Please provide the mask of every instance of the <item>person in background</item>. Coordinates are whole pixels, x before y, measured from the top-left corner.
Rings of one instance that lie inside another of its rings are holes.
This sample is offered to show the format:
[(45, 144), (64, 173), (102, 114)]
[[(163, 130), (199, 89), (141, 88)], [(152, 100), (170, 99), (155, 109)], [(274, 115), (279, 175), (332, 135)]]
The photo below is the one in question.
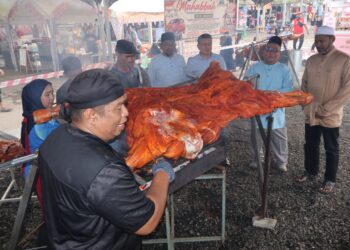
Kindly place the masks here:
[(92, 53), (93, 57), (93, 63), (97, 63), (98, 57), (96, 56), (98, 53), (97, 37), (95, 36), (93, 28), (92, 28), (88, 30), (85, 38), (86, 44), (86, 52), (88, 53)]
[(82, 73), (82, 65), (80, 59), (74, 56), (69, 56), (62, 60), (62, 66), (64, 74), (64, 76), (68, 78), (67, 79), (59, 89), (57, 90), (56, 99), (57, 104), (63, 104), (67, 96), (67, 92), (71, 82), (77, 74), (78, 75), (81, 71)]
[(175, 37), (172, 32), (166, 32), (161, 35), (161, 39), (160, 48), (163, 53), (159, 54), (152, 58), (151, 62), (148, 68), (148, 73), (152, 87), (169, 87), (169, 86), (189, 81), (185, 74), (185, 70), (186, 64), (183, 56), (176, 53)]
[(73, 81), (69, 87), (67, 100), (71, 109), (71, 122), (60, 126), (44, 143), (40, 149), (38, 158), (40, 173), (42, 177), (45, 223), (48, 229), (49, 249), (131, 249), (136, 250), (142, 247), (140, 235), (148, 235), (155, 229), (163, 215), (166, 204), (169, 184), (175, 179), (175, 174), (169, 162), (163, 159), (157, 159), (152, 168), (153, 177), (151, 186), (145, 192), (141, 191), (131, 171), (120, 154), (112, 149), (108, 143), (125, 129), (128, 113), (126, 106), (127, 97), (120, 79), (109, 71), (100, 69), (95, 69), (80, 73)]
[[(303, 16), (302, 18), (301, 13), (297, 13), (296, 18), (292, 21), (293, 27), (293, 34), (295, 38), (293, 41), (293, 49), (296, 50), (300, 50), (302, 47), (304, 40), (304, 27), (308, 33), (308, 31), (307, 26), (305, 22)], [(299, 42), (298, 48), (297, 49), (297, 44), (298, 40)]]
[(125, 35), (125, 40), (130, 41), (134, 46), (136, 48), (139, 50), (140, 49), (142, 44), (139, 38), (137, 33), (131, 24), (129, 24), (127, 28), (126, 37)]
[[(317, 29), (322, 26), (323, 22), (322, 18), (319, 16), (318, 16), (314, 19), (316, 19), (314, 25), (314, 31), (315, 35), (317, 33)], [(314, 50), (315, 48), (315, 44), (314, 42), (311, 48), (311, 50)]]
[[(227, 69), (235, 71), (235, 62), (233, 58), (234, 49), (233, 48), (229, 48), (227, 49), (222, 49), (220, 50), (220, 54), (224, 59)], [(232, 46), (232, 38), (227, 31), (224, 35), (220, 37), (220, 45), (221, 47), (228, 46)]]
[[(260, 74), (258, 89), (271, 91), (288, 92), (293, 89), (292, 75), (288, 67), (284, 64), (278, 62), (281, 54), (281, 48), (282, 42), (281, 38), (277, 36), (273, 36), (269, 40), (263, 53), (263, 61), (253, 64), (246, 73), (247, 76), (252, 76), (256, 74)], [(287, 172), (288, 156), (288, 144), (287, 129), (285, 125), (285, 109), (283, 108), (276, 109), (272, 114), (262, 115), (261, 116), (262, 125), (264, 129), (267, 129), (267, 117), (270, 115), (274, 118), (272, 127), (271, 138), (271, 148), (274, 159), (275, 166), (280, 170), (284, 172)], [(258, 153), (262, 145), (262, 141), (260, 137), (258, 137)], [(253, 161), (250, 166), (257, 166), (257, 162)], [(258, 159), (252, 149), (254, 157), (253, 159)]]
[(109, 68), (109, 71), (114, 74), (120, 78), (124, 88), (149, 87), (150, 85), (149, 77), (145, 71), (135, 63), (136, 55), (140, 54), (139, 53), (133, 43), (129, 41), (125, 40), (118, 40), (115, 49), (117, 58), (116, 63)]
[(288, 64), (289, 53), (288, 50), (289, 40), (292, 35), (292, 32), (290, 31), (290, 27), (286, 25), (286, 26), (283, 27), (283, 31), (278, 35), (283, 39), (283, 42), (285, 46), (281, 46), (283, 47), (281, 52), (281, 56), (280, 57), (279, 62), (286, 64)]
[[(0, 112), (9, 112), (13, 109), (5, 107), (2, 102), (2, 96), (1, 87), (0, 90)], [(0, 70), (0, 76), (3, 76), (4, 74), (4, 72), (1, 68)]]
[(305, 120), (304, 173), (298, 180), (301, 183), (309, 180), (314, 181), (319, 172), (320, 156), (320, 149), (321, 135), (323, 138), (326, 158), (324, 180), (319, 192), (324, 193), (330, 193), (334, 191), (339, 161), (339, 130), (342, 123), (344, 106), (350, 97), (350, 56), (336, 49), (333, 44), (336, 38), (332, 27), (322, 26), (317, 29), (315, 36), (315, 45), (318, 53), (312, 56), (307, 60), (302, 80), (301, 90), (306, 92), (312, 94), (313, 98), (312, 102), (304, 107)]
[[(36, 152), (49, 135), (60, 125), (57, 120), (53, 119), (47, 122), (40, 124), (35, 124), (33, 114), (34, 111), (42, 109), (47, 109), (52, 107), (54, 101), (54, 97), (53, 88), (51, 83), (43, 79), (37, 79), (32, 81), (25, 86), (22, 91), (22, 97), (23, 119), (21, 129), (21, 143), (24, 149), (26, 155), (28, 155)], [(42, 207), (42, 196), (40, 178), (38, 178), (36, 182), (36, 190), (41, 207)], [(27, 177), (30, 169), (30, 164), (28, 163), (24, 165), (23, 174), (25, 178)]]
[[(139, 53), (135, 47), (132, 42), (125, 40), (118, 40), (116, 46), (116, 51), (117, 59), (116, 63), (109, 68), (109, 71), (120, 79), (121, 83), (125, 89), (129, 88), (150, 87), (150, 83), (148, 75), (145, 70), (138, 66), (135, 62), (136, 57)], [(116, 151), (125, 156), (126, 156), (129, 148), (127, 144), (126, 137), (126, 133), (127, 132), (123, 131), (114, 140), (110, 142), (110, 146)]]
[(146, 70), (148, 69), (148, 66), (151, 61), (153, 57), (161, 53), (161, 52), (157, 44), (155, 43), (153, 43), (150, 49), (147, 53), (143, 54), (143, 58), (141, 55), (142, 64), (141, 62), (141, 67)]
[(201, 35), (200, 35), (197, 40), (197, 46), (199, 50), (199, 52), (196, 56), (192, 57), (189, 58), (187, 63), (186, 70), (186, 75), (192, 79), (193, 80), (195, 80), (199, 78), (205, 71), (209, 66), (212, 61), (217, 61), (219, 62), (222, 69), (226, 70), (226, 65), (223, 57), (220, 55), (213, 53), (212, 52), (212, 36), (209, 34), (205, 33)]

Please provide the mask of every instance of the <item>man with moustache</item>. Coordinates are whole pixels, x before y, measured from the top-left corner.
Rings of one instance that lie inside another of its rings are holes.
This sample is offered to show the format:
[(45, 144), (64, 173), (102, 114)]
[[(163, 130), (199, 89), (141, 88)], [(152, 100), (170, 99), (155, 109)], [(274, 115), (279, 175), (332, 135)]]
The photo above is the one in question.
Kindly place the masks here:
[(199, 78), (205, 71), (209, 66), (212, 61), (216, 61), (219, 62), (221, 68), (225, 70), (226, 70), (226, 66), (224, 58), (220, 55), (216, 54), (212, 52), (212, 37), (210, 34), (204, 33), (197, 38), (197, 46), (199, 50), (199, 53), (195, 56), (189, 58), (187, 63), (186, 70), (186, 75), (192, 79), (193, 80), (195, 80)]
[[(258, 86), (258, 89), (269, 91), (290, 92), (293, 87), (292, 76), (290, 71), (286, 65), (279, 62), (281, 51), (281, 46), (282, 42), (281, 38), (277, 36), (273, 36), (269, 40), (263, 53), (263, 61), (257, 63), (251, 66), (247, 72), (246, 76), (251, 76), (256, 74), (260, 75)], [(287, 129), (285, 125), (285, 108), (278, 108), (272, 114), (274, 119), (273, 122), (271, 136), (271, 148), (275, 166), (282, 172), (287, 172), (288, 156), (288, 144)], [(264, 129), (268, 129), (267, 118), (270, 114), (265, 115), (261, 115), (261, 119)], [(258, 138), (258, 150), (259, 152), (262, 145), (262, 140), (260, 136)], [(257, 166), (257, 162), (253, 161), (250, 166)], [(256, 154), (252, 159), (257, 159)], [(255, 154), (252, 149), (252, 154)]]
[(168, 87), (176, 84), (183, 83), (189, 80), (185, 74), (185, 70), (186, 64), (183, 56), (176, 53), (176, 46), (174, 33), (170, 32), (166, 32), (161, 35), (161, 42), (159, 46), (162, 52), (163, 53), (159, 54), (152, 58), (151, 62), (148, 68), (148, 73), (150, 81), (152, 87)]
[(139, 53), (133, 43), (129, 41), (121, 39), (117, 41), (115, 50), (117, 58), (115, 64), (109, 67), (109, 71), (119, 77), (124, 88), (150, 87), (149, 78), (146, 71), (145, 71), (135, 63), (136, 57)]
[(80, 73), (72, 82), (68, 90), (67, 101), (70, 105), (71, 123), (64, 124), (54, 131), (42, 145), (39, 151), (39, 166), (43, 193), (45, 221), (48, 231), (49, 249), (116, 249), (120, 250), (129, 249), (141, 249), (141, 239), (138, 235), (145, 235), (151, 233), (159, 223), (165, 208), (169, 183), (174, 180), (175, 176), (172, 166), (163, 159), (158, 159), (152, 168), (153, 178), (150, 188), (144, 193), (140, 190), (130, 169), (126, 166), (122, 155), (112, 149), (108, 143), (124, 130), (128, 114), (126, 106), (127, 97), (119, 78), (106, 70), (96, 69)]
[(350, 99), (350, 56), (336, 49), (333, 44), (336, 38), (332, 27), (322, 26), (317, 29), (315, 36), (315, 43), (318, 53), (312, 56), (307, 60), (305, 69), (302, 80), (302, 90), (313, 95), (314, 98), (312, 102), (304, 107), (305, 121), (304, 167), (306, 172), (298, 179), (299, 182), (314, 181), (319, 172), (320, 152), (320, 142), (321, 136), (323, 137), (326, 159), (326, 169), (323, 183), (319, 190), (322, 193), (330, 193), (334, 190), (339, 159), (339, 129), (342, 122), (344, 105)]

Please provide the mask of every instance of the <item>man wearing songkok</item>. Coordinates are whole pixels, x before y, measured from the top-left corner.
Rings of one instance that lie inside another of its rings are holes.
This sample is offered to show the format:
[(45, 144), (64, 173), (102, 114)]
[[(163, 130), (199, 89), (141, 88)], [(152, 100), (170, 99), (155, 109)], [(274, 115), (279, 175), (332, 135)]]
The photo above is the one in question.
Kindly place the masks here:
[(193, 57), (189, 57), (186, 68), (186, 75), (192, 79), (193, 80), (198, 79), (205, 71), (209, 66), (212, 61), (218, 61), (222, 69), (226, 70), (226, 65), (224, 59), (221, 55), (216, 54), (212, 52), (212, 36), (209, 34), (205, 33), (205, 34), (200, 35), (197, 40), (197, 46), (199, 50), (199, 54)]
[[(291, 91), (293, 87), (292, 76), (290, 71), (286, 65), (278, 62), (281, 54), (281, 48), (282, 40), (277, 36), (273, 36), (269, 40), (263, 53), (263, 61), (257, 63), (251, 66), (247, 72), (246, 76), (252, 76), (258, 73), (260, 76), (257, 88), (262, 90), (271, 91), (287, 92)], [(287, 172), (288, 154), (288, 144), (287, 129), (285, 125), (285, 108), (279, 108), (272, 112), (273, 121), (271, 137), (271, 148), (275, 166), (280, 170), (284, 172)], [(267, 129), (267, 118), (270, 114), (261, 115), (261, 119), (264, 129)], [(258, 150), (259, 152), (262, 144), (261, 137), (258, 136)], [(252, 161), (251, 165), (256, 166), (256, 161)], [(252, 149), (254, 159), (258, 159)]]
[(62, 66), (64, 74), (64, 76), (68, 78), (67, 79), (65, 83), (57, 90), (56, 98), (56, 102), (59, 104), (65, 103), (64, 102), (67, 96), (67, 92), (70, 85), (75, 76), (82, 72), (82, 65), (80, 59), (74, 56), (69, 56), (62, 60)]
[(115, 48), (117, 59), (115, 65), (112, 65), (109, 69), (112, 73), (119, 77), (124, 88), (150, 87), (149, 77), (146, 72), (142, 68), (138, 66), (135, 62), (136, 57), (139, 53), (132, 42), (125, 40), (118, 40), (116, 46), (116, 50)]
[(313, 95), (314, 99), (311, 103), (304, 107), (305, 121), (304, 167), (306, 172), (297, 180), (303, 182), (315, 179), (319, 172), (320, 154), (320, 143), (321, 135), (323, 138), (326, 157), (324, 180), (322, 185), (319, 191), (323, 193), (331, 193), (334, 189), (339, 160), (339, 129), (342, 123), (344, 105), (350, 99), (350, 56), (334, 48), (333, 42), (335, 41), (334, 28), (326, 26), (320, 26), (315, 33), (315, 45), (318, 53), (312, 56), (307, 60), (302, 80), (302, 90)]
[(128, 112), (125, 105), (127, 98), (120, 80), (110, 72), (100, 69), (81, 72), (72, 82), (68, 90), (67, 101), (70, 105), (71, 123), (64, 124), (48, 137), (39, 150), (39, 166), (43, 189), (45, 222), (48, 229), (49, 249), (141, 249), (141, 243), (140, 235), (145, 235), (150, 233), (154, 230), (162, 216), (165, 207), (169, 184), (175, 177), (172, 167), (166, 160), (160, 158), (152, 167), (153, 181), (146, 193), (141, 191), (130, 169), (126, 166), (122, 156), (117, 152), (111, 149), (108, 142), (120, 134), (124, 130)]
[(162, 53), (157, 55), (152, 59), (148, 69), (148, 73), (152, 87), (168, 87), (176, 84), (183, 83), (189, 80), (185, 75), (185, 70), (186, 64), (183, 56), (176, 53), (176, 49), (175, 38), (174, 34), (170, 32), (164, 32), (161, 37), (160, 50), (161, 48)]

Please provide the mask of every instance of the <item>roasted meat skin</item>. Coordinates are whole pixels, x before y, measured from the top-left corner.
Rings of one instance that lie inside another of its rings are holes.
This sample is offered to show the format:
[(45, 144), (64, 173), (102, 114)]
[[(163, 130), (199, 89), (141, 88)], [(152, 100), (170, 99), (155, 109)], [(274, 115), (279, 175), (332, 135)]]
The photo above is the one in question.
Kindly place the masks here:
[(21, 156), (24, 154), (23, 148), (20, 142), (13, 140), (1, 140), (0, 138), (0, 163), (6, 162)]
[(294, 91), (286, 93), (280, 93), (276, 91), (263, 91), (253, 89), (251, 85), (234, 77), (231, 72), (222, 70), (217, 62), (213, 62), (196, 84), (166, 88), (159, 88), (127, 89), (129, 116), (127, 126), (127, 141), (130, 148), (125, 162), (132, 168), (139, 168), (161, 156), (176, 159), (183, 157), (189, 159), (194, 159), (203, 146), (211, 143), (217, 140), (222, 129), (231, 121), (237, 118), (249, 118), (257, 115), (269, 113), (278, 108), (309, 104), (312, 100), (312, 96), (302, 91)]

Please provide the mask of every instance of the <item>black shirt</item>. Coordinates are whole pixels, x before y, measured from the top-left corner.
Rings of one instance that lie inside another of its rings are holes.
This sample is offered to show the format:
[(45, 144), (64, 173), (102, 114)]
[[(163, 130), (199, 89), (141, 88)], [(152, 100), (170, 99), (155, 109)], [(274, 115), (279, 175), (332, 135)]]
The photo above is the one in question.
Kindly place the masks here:
[(39, 156), (39, 165), (43, 194), (45, 221), (48, 229), (50, 248), (57, 249), (139, 249), (141, 245), (141, 238), (134, 233), (146, 223), (154, 213), (154, 203), (141, 192), (131, 172), (120, 155), (113, 151), (108, 144), (96, 137), (73, 127), (69, 124), (65, 124), (54, 131), (41, 146)]

